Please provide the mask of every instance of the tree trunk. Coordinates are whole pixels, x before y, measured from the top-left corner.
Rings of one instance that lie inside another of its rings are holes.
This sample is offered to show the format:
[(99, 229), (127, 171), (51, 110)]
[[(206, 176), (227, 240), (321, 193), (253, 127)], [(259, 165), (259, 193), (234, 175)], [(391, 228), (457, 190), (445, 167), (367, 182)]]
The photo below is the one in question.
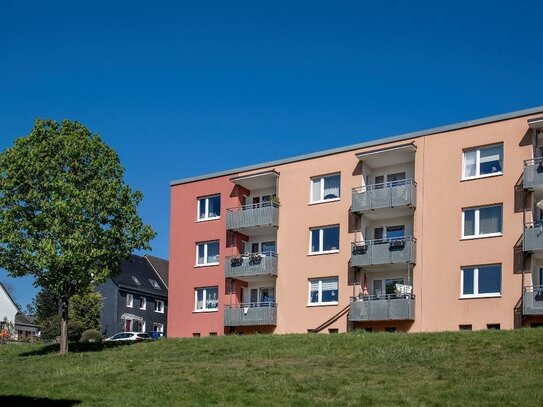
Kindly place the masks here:
[(62, 318), (61, 326), (60, 347), (60, 354), (66, 354), (68, 351), (68, 298), (63, 296), (62, 301), (62, 312), (61, 310)]

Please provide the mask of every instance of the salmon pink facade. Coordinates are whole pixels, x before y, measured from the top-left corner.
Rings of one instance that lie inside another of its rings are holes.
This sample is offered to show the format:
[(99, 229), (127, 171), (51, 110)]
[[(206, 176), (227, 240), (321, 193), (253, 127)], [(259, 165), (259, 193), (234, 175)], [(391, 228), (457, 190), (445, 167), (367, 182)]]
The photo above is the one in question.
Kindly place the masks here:
[(170, 296), (169, 335), (183, 337), (235, 333), (267, 333), (344, 332), (355, 329), (418, 332), (470, 329), (506, 329), (543, 324), (543, 157), (543, 107), (507, 114), (240, 169), (171, 182)]

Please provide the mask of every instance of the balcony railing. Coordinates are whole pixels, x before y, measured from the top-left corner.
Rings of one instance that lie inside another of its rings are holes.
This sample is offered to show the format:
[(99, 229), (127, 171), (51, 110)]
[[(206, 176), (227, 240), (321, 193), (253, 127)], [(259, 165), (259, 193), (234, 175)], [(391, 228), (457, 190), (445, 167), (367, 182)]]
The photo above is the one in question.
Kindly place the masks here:
[(227, 209), (226, 227), (230, 230), (238, 230), (266, 226), (278, 226), (279, 209), (279, 205), (273, 202), (266, 202), (262, 203)]
[(523, 250), (528, 252), (532, 252), (538, 250), (543, 250), (543, 222), (539, 221), (537, 222), (529, 222), (525, 224), (524, 232), (523, 237)]
[(531, 286), (524, 287), (523, 298), (523, 313), (526, 315), (543, 315), (543, 285), (537, 285)]
[(527, 160), (524, 161), (524, 188), (529, 190), (533, 190), (539, 188), (543, 188), (543, 157), (538, 157), (533, 159)]
[(274, 302), (262, 303), (244, 303), (237, 305), (229, 305), (225, 306), (224, 315), (224, 326), (243, 326), (266, 325), (270, 325), (275, 326), (277, 323), (277, 304)]
[(352, 190), (352, 212), (361, 213), (377, 209), (405, 206), (416, 207), (416, 182), (412, 179), (393, 181), (359, 187)]
[(371, 296), (351, 297), (351, 301), (349, 315), (349, 320), (354, 322), (361, 321), (415, 320), (415, 296), (411, 294), (387, 294), (377, 296), (373, 295)]
[(254, 253), (236, 256), (232, 256), (226, 257), (225, 268), (225, 278), (240, 278), (254, 276), (268, 275), (277, 276), (277, 259), (277, 253), (273, 252), (263, 252), (261, 253)]
[(372, 240), (361, 242), (352, 242), (351, 266), (356, 267), (400, 263), (416, 263), (416, 239), (410, 235), (402, 238), (395, 238)]

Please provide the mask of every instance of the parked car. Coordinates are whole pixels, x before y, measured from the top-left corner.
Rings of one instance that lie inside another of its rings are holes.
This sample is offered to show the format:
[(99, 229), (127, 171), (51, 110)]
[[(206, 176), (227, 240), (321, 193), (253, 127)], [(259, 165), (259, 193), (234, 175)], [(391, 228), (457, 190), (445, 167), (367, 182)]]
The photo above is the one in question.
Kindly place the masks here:
[(114, 335), (111, 337), (106, 339), (106, 341), (139, 341), (144, 340), (151, 339), (150, 335), (148, 333), (134, 332), (122, 332), (124, 333), (119, 333)]

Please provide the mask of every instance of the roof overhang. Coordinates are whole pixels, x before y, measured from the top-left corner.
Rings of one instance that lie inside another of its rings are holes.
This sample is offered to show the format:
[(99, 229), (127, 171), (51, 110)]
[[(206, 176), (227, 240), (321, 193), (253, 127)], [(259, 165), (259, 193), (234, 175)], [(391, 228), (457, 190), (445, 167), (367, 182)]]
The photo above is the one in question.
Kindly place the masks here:
[(540, 118), (536, 118), (528, 120), (528, 124), (530, 128), (530, 129), (537, 130), (543, 129), (543, 117), (538, 117)]
[(134, 320), (143, 321), (143, 318), (139, 316), (133, 314), (125, 313), (121, 315), (121, 319), (129, 319)]
[(378, 168), (398, 164), (406, 163), (414, 161), (417, 148), (413, 143), (408, 143), (406, 144), (398, 145), (369, 151), (357, 154), (355, 155), (359, 160), (364, 162), (369, 166), (373, 168)]
[(273, 170), (269, 171), (262, 172), (230, 178), (230, 179), (234, 184), (239, 185), (249, 190), (269, 188), (275, 188), (277, 179), (279, 177), (279, 173)]

